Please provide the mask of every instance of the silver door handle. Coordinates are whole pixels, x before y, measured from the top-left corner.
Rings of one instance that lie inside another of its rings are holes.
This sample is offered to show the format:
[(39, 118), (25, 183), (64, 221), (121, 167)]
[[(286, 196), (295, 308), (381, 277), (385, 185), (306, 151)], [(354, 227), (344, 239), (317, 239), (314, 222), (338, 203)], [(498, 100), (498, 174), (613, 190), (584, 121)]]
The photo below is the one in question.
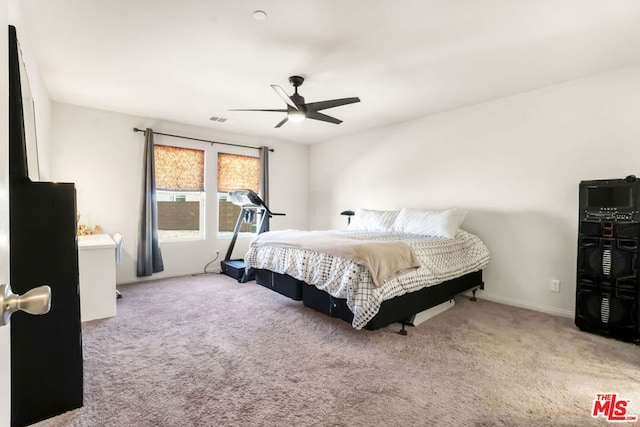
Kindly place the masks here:
[(0, 326), (8, 325), (11, 315), (16, 311), (21, 310), (33, 315), (40, 315), (49, 313), (51, 303), (51, 288), (46, 285), (40, 286), (30, 290), (22, 295), (13, 294), (9, 285), (1, 284), (0, 287), (0, 318)]

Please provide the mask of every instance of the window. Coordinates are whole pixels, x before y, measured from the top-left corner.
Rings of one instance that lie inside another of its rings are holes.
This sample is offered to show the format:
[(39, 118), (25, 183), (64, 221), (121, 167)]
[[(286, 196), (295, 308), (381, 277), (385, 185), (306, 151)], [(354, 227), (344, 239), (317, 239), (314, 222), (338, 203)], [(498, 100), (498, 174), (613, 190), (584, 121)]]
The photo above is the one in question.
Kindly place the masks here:
[(158, 213), (158, 228), (160, 240), (177, 240), (200, 239), (204, 237), (204, 207), (205, 203), (204, 174), (204, 151), (200, 150), (160, 145), (155, 145), (154, 150)]
[[(248, 189), (258, 193), (259, 189), (259, 171), (260, 165), (259, 158), (225, 153), (218, 153), (218, 231), (220, 235), (230, 235), (233, 233), (241, 208), (227, 200), (228, 192), (232, 190)], [(257, 222), (255, 216), (254, 219), (250, 224), (243, 223), (240, 229), (240, 233), (255, 233), (257, 230)]]

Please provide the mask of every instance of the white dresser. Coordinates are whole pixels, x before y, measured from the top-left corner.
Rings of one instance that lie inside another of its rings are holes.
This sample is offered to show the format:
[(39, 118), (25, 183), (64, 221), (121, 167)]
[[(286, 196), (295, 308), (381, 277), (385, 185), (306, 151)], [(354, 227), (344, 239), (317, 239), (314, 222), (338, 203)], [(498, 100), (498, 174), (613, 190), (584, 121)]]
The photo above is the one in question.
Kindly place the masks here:
[(78, 254), (81, 321), (86, 321), (114, 316), (117, 314), (116, 297), (116, 244), (108, 234), (97, 234), (93, 235), (78, 236)]

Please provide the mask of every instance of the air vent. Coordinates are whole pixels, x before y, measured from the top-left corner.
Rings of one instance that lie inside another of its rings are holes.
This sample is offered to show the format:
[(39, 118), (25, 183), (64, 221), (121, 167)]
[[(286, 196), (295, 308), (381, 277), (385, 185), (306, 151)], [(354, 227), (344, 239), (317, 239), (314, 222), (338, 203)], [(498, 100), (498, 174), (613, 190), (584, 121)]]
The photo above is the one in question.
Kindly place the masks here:
[(209, 118), (211, 121), (223, 123), (227, 121), (228, 119), (226, 118), (213, 116)]

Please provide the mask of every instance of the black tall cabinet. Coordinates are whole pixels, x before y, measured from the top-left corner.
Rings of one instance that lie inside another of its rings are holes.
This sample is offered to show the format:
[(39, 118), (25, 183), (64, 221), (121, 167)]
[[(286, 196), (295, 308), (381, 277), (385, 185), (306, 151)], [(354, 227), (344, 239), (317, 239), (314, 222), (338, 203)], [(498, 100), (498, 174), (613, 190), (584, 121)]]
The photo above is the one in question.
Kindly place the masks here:
[(24, 426), (82, 406), (83, 402), (83, 374), (77, 250), (75, 189), (73, 184), (29, 181), (28, 176), (20, 78), (19, 54), (15, 28), (9, 27), (9, 60), (10, 94), (9, 140), (10, 268), (10, 283), (14, 293), (23, 294), (34, 287), (45, 284), (51, 287), (52, 296), (50, 312), (46, 315), (34, 316), (21, 312), (14, 313), (11, 320), (11, 426)]

